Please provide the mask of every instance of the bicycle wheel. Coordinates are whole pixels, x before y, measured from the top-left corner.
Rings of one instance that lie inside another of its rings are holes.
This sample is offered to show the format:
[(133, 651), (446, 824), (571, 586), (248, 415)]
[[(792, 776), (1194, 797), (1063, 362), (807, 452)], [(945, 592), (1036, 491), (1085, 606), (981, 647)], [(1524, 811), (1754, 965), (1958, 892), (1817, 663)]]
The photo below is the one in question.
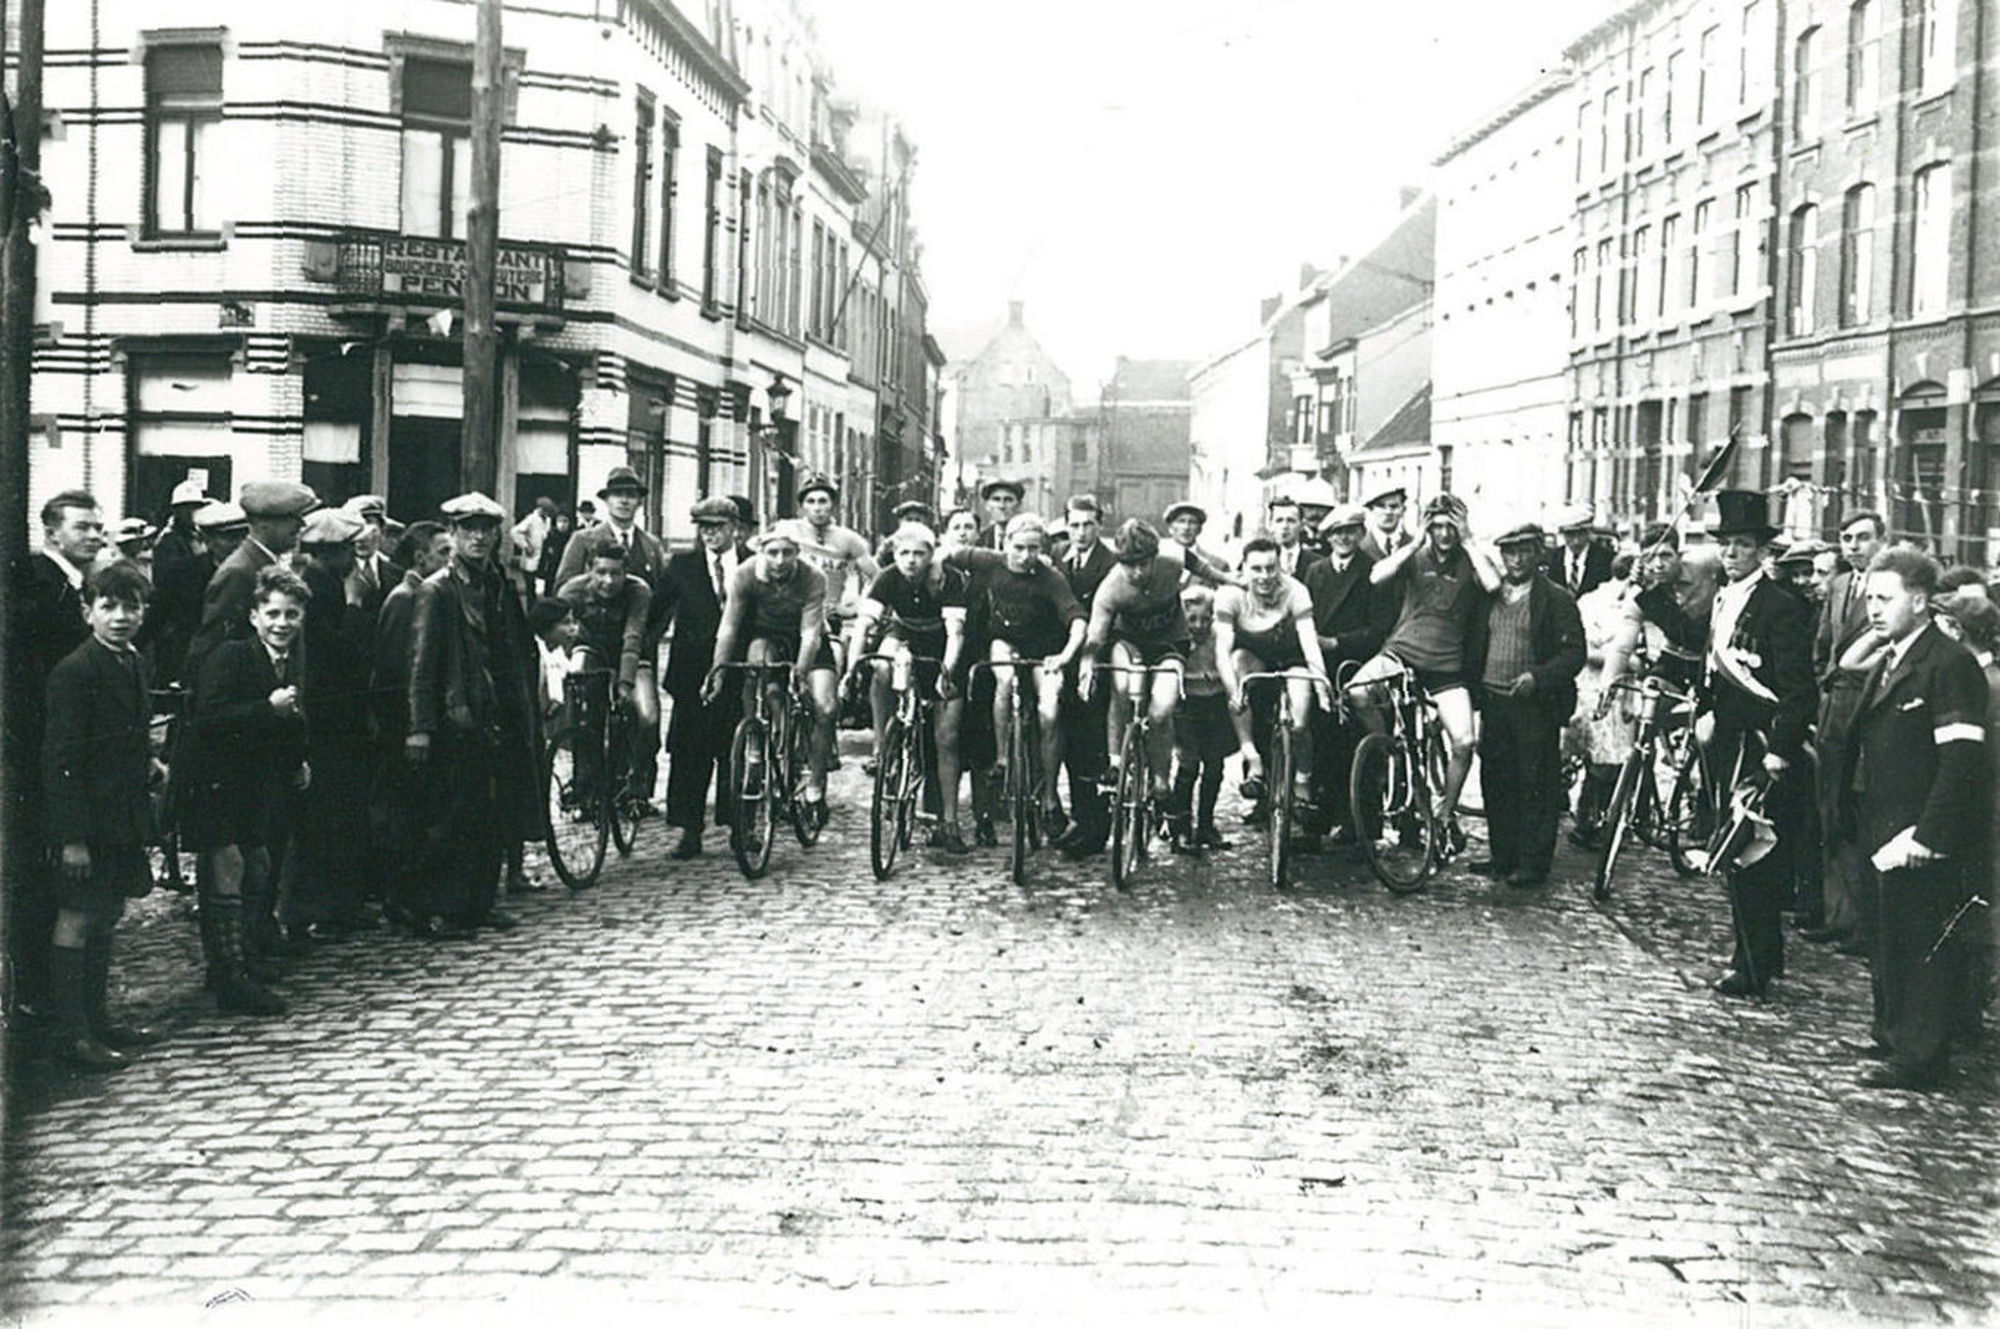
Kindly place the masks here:
[(1269, 793), (1268, 862), (1270, 883), (1273, 889), (1282, 889), (1288, 884), (1290, 847), (1294, 816), (1293, 734), (1289, 726), (1280, 722), (1275, 725), (1272, 746), (1272, 759), (1267, 765), (1266, 782)]
[(1699, 876), (1701, 871), (1690, 855), (1705, 848), (1716, 827), (1716, 791), (1711, 787), (1697, 747), (1691, 740), (1677, 770), (1666, 822), (1667, 852), (1676, 873), (1685, 878)]
[(791, 814), (789, 818), (797, 840), (803, 847), (811, 847), (816, 843), (826, 820), (826, 804), (823, 797), (818, 803), (807, 803), (799, 797), (799, 780), (812, 766), (812, 743), (817, 721), (811, 712), (802, 710), (794, 713), (787, 727), (790, 749), (789, 774), (794, 783), (788, 802)]
[(886, 880), (891, 874), (902, 840), (904, 766), (906, 757), (902, 721), (892, 716), (885, 728), (878, 751), (871, 801), (870, 840), (870, 861), (876, 880)]
[(1592, 898), (1601, 903), (1609, 898), (1617, 860), (1632, 829), (1637, 810), (1636, 799), (1642, 767), (1646, 757), (1645, 748), (1636, 748), (1621, 766), (1602, 826), (1606, 834), (1594, 875)]
[(629, 855), (635, 846), (640, 824), (643, 818), (644, 801), (627, 788), (631, 771), (630, 726), (618, 724), (613, 726), (609, 746), (614, 756), (608, 764), (609, 773), (606, 783), (606, 799), (611, 840), (621, 856)]
[(1148, 774), (1144, 768), (1143, 744), (1138, 723), (1128, 726), (1121, 750), (1121, 762), (1112, 811), (1111, 878), (1115, 889), (1129, 892), (1134, 875), (1143, 859), (1147, 829), (1145, 812)]
[(1388, 889), (1399, 894), (1412, 892), (1422, 887), (1435, 860), (1438, 827), (1425, 783), (1405, 741), (1387, 734), (1369, 734), (1358, 744), (1350, 772), (1350, 801), (1353, 829), (1373, 872)]
[(1015, 885), (1024, 885), (1027, 878), (1028, 857), (1033, 848), (1040, 847), (1038, 791), (1030, 763), (1028, 733), (1017, 699), (1010, 726), (1009, 792), (1012, 811), (1010, 874)]
[(768, 868), (774, 834), (775, 778), (769, 748), (769, 736), (762, 721), (746, 716), (737, 726), (731, 749), (731, 778), (733, 782), (731, 850), (744, 876), (754, 879), (763, 875)]
[(595, 884), (603, 863), (609, 825), (603, 813), (603, 795), (585, 775), (591, 763), (580, 759), (579, 740), (590, 743), (595, 736), (571, 726), (559, 730), (547, 743), (542, 773), (547, 829), (545, 841), (550, 862), (563, 882), (573, 890), (587, 888)]

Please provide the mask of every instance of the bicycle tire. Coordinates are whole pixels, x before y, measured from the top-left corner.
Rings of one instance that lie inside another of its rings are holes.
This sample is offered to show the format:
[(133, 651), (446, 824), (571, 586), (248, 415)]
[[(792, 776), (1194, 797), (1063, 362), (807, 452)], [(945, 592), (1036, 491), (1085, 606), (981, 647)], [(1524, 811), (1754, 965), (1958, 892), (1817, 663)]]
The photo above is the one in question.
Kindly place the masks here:
[(606, 781), (606, 802), (611, 841), (621, 857), (629, 855), (635, 847), (643, 814), (643, 801), (632, 796), (627, 788), (632, 769), (629, 728), (623, 725), (614, 725), (607, 745), (612, 752), (624, 754), (606, 763), (610, 773)]
[(573, 891), (594, 886), (603, 864), (609, 827), (601, 796), (594, 796), (580, 774), (578, 739), (591, 737), (575, 727), (562, 727), (547, 741), (542, 766), (543, 805), (546, 819), (544, 841), (548, 856), (559, 878)]
[(892, 873), (897, 854), (902, 845), (902, 826), (903, 818), (902, 779), (905, 756), (901, 719), (892, 717), (885, 728), (879, 749), (871, 799), (870, 848), (871, 867), (877, 881), (887, 880)]
[(790, 813), (788, 819), (800, 846), (809, 848), (815, 845), (826, 822), (826, 803), (824, 797), (816, 803), (805, 802), (798, 795), (798, 785), (801, 775), (812, 767), (812, 744), (817, 718), (809, 711), (796, 712), (786, 727), (790, 746), (790, 759), (787, 765), (790, 792), (786, 802)]
[(1358, 744), (1350, 771), (1350, 804), (1353, 829), (1374, 875), (1393, 893), (1406, 894), (1422, 889), (1435, 862), (1438, 837), (1435, 811), (1406, 741), (1388, 734), (1369, 734)]
[(1705, 850), (1716, 823), (1715, 793), (1710, 787), (1697, 744), (1690, 741), (1677, 771), (1667, 817), (1667, 853), (1675, 872), (1686, 879), (1700, 876), (1700, 869), (1690, 856), (1696, 851)]
[(1642, 764), (1646, 758), (1645, 748), (1634, 749), (1621, 766), (1602, 826), (1605, 837), (1593, 877), (1592, 899), (1600, 903), (1609, 899), (1617, 862), (1637, 811), (1635, 800)]
[(1294, 811), (1293, 735), (1290, 726), (1276, 722), (1272, 740), (1273, 760), (1267, 764), (1268, 817), (1268, 863), (1270, 884), (1274, 890), (1283, 890), (1288, 884), (1290, 865), (1289, 861)]
[(744, 875), (752, 880), (763, 876), (768, 869), (775, 831), (774, 785), (777, 774), (771, 768), (768, 733), (763, 723), (749, 715), (738, 723), (732, 743), (730, 773), (733, 786), (731, 851)]
[(1009, 765), (1010, 797), (1012, 811), (1010, 876), (1016, 886), (1026, 885), (1028, 857), (1032, 847), (1038, 847), (1039, 831), (1037, 820), (1039, 813), (1027, 750), (1027, 732), (1017, 695), (1013, 707), (1009, 729)]
[(1113, 886), (1120, 891), (1130, 891), (1135, 873), (1143, 860), (1145, 836), (1145, 784), (1148, 774), (1144, 769), (1143, 745), (1139, 736), (1139, 724), (1135, 721), (1127, 729), (1121, 749), (1121, 764), (1114, 797), (1110, 873)]

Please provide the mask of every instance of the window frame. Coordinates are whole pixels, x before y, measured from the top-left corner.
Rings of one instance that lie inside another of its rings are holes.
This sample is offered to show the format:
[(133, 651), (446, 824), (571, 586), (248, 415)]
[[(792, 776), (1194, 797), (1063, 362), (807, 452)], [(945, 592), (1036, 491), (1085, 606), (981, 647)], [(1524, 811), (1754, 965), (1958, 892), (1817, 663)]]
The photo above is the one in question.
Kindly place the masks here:
[(635, 127), (632, 141), (633, 155), (633, 186), (629, 258), (629, 273), (635, 282), (651, 285), (653, 273), (651, 261), (654, 166), (652, 159), (654, 127), (657, 115), (656, 104), (651, 94), (641, 88), (635, 98)]
[[(227, 44), (221, 33), (204, 33), (192, 40), (149, 39), (144, 52), (143, 170), (142, 174), (141, 235), (148, 240), (213, 240), (225, 234), (225, 224), (218, 219), (213, 227), (196, 224), (209, 219), (196, 216), (200, 152), (195, 126), (219, 126), (224, 120)], [(152, 61), (159, 54), (213, 50), (216, 59), (214, 92), (170, 94), (156, 87)], [(161, 132), (168, 123), (182, 128), (181, 198), (178, 209), (179, 227), (162, 225), (160, 154), (162, 150)]]
[[(1839, 323), (1843, 329), (1866, 325), (1872, 317), (1875, 294), (1874, 254), (1875, 234), (1878, 218), (1875, 186), (1868, 181), (1851, 186), (1843, 195)], [(1861, 217), (1863, 200), (1866, 215)]]

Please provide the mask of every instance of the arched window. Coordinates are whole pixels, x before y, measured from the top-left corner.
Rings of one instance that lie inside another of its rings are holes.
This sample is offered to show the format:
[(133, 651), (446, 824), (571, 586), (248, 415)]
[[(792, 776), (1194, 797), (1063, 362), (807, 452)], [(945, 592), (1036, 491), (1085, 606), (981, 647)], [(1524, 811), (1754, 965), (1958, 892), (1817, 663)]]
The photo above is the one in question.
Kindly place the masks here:
[(1874, 108), (1879, 97), (1883, 6), (1888, 0), (1858, 0), (1849, 8), (1845, 104), (1850, 115), (1865, 113)]
[(1792, 109), (1795, 140), (1809, 141), (1817, 137), (1817, 76), (1820, 30), (1816, 25), (1800, 33), (1794, 42), (1792, 66)]
[(1791, 215), (1787, 259), (1787, 333), (1793, 336), (1810, 335), (1815, 329), (1814, 309), (1817, 278), (1818, 223), (1816, 206), (1808, 204), (1796, 209)]
[(1934, 163), (1915, 172), (1914, 187), (1910, 308), (1913, 313), (1935, 312), (1945, 308), (1949, 292), (1952, 169), (1949, 163)]

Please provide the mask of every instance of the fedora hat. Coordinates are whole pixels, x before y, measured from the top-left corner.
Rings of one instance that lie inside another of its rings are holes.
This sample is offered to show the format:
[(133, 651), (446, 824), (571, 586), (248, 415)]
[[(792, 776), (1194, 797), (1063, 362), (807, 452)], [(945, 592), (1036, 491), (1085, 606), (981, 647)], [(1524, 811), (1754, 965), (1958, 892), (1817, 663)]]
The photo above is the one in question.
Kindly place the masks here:
[(599, 498), (617, 492), (634, 492), (642, 495), (648, 492), (647, 487), (631, 467), (622, 465), (612, 468), (598, 493)]

